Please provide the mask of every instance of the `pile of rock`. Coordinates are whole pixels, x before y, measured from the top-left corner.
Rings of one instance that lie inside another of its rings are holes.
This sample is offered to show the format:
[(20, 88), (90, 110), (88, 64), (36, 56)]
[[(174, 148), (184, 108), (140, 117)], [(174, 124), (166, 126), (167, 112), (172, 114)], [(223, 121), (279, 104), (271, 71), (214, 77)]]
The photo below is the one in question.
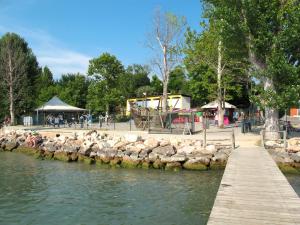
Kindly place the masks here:
[(86, 162), (92, 164), (98, 164), (118, 167), (133, 168), (139, 167), (144, 168), (169, 169), (174, 170), (180, 169), (201, 170), (220, 168), (224, 168), (231, 151), (231, 146), (217, 145), (208, 145), (204, 150), (202, 140), (181, 139), (173, 137), (169, 139), (158, 139), (151, 137), (144, 139), (140, 136), (133, 134), (129, 134), (122, 136), (116, 136), (98, 132), (94, 130), (87, 133), (79, 135), (75, 133), (69, 136), (57, 134), (56, 137), (37, 137), (42, 140), (36, 148), (28, 147), (27, 138), (30, 133), (22, 131), (12, 131), (0, 136), (0, 147), (2, 150), (15, 151), (19, 151), (31, 154), (44, 159), (54, 159), (71, 162), (76, 161)]
[(288, 169), (288, 167), (293, 168), (300, 169), (300, 138), (292, 138), (287, 140), (287, 146), (285, 149), (283, 143), (275, 142), (277, 144), (269, 145), (268, 148), (269, 152), (277, 164), (282, 168)]

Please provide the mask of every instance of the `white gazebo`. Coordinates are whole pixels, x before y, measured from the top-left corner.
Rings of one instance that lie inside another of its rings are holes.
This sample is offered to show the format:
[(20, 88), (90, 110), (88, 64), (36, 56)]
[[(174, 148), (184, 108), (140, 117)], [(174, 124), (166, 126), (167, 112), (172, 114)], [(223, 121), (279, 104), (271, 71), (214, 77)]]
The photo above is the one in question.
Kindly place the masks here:
[(44, 121), (45, 119), (45, 113), (78, 113), (86, 111), (86, 109), (79, 108), (74, 106), (72, 106), (64, 102), (56, 96), (54, 96), (54, 97), (40, 107), (34, 110), (37, 112), (37, 122), (38, 120), (38, 116), (39, 112), (43, 112), (44, 114)]
[[(214, 101), (209, 103), (201, 107), (203, 109), (216, 109), (218, 108), (218, 104), (217, 100)], [(236, 106), (233, 105), (227, 102), (225, 102), (225, 109), (236, 109)]]
[(52, 98), (47, 102), (40, 107), (36, 109), (35, 110), (35, 111), (46, 112), (82, 112), (87, 110), (85, 109), (84, 109), (72, 106), (64, 102), (56, 96), (55, 96)]

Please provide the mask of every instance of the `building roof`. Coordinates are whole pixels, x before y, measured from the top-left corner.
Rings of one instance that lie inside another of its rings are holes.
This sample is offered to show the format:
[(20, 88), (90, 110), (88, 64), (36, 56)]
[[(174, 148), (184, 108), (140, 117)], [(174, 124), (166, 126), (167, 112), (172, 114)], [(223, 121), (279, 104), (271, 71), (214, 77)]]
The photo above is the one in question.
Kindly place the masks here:
[(85, 111), (85, 109), (80, 108), (72, 106), (66, 103), (61, 100), (56, 96), (50, 99), (50, 100), (40, 107), (34, 110), (37, 111), (55, 111), (68, 112)]
[[(218, 104), (217, 100), (214, 101), (209, 103), (201, 107), (203, 109), (216, 109), (218, 108)], [(225, 108), (228, 109), (232, 108), (234, 109), (237, 107), (227, 102), (225, 102)]]

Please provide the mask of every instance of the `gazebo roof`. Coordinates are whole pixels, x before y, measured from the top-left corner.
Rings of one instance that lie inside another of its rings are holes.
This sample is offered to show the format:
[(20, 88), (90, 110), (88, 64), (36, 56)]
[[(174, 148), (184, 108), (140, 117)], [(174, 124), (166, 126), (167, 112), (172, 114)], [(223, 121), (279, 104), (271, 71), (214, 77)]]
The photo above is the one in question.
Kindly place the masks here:
[[(214, 109), (218, 108), (218, 103), (215, 99), (215, 101), (209, 103), (201, 107), (203, 109)], [(227, 102), (225, 102), (225, 108), (227, 109), (231, 109), (229, 108), (234, 109), (237, 107)]]
[(56, 96), (50, 99), (50, 100), (40, 107), (34, 110), (37, 111), (57, 111), (66, 112), (87, 111), (84, 109), (72, 106), (66, 103), (61, 100)]

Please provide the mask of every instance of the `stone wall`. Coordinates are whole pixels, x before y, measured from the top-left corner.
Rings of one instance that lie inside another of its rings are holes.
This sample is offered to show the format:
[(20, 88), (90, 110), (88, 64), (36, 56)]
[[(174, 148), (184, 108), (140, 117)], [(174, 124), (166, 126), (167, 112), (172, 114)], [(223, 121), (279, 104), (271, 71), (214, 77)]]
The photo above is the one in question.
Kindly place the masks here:
[(92, 131), (78, 135), (74, 133), (68, 136), (57, 134), (53, 137), (47, 136), (42, 136), (39, 134), (31, 134), (29, 131), (19, 130), (14, 131), (8, 131), (0, 136), (0, 149), (3, 151), (18, 151), (33, 155), (38, 158), (47, 159), (52, 159), (70, 162), (76, 161), (113, 167), (136, 168), (150, 168), (170, 170), (188, 169), (189, 170), (203, 170), (225, 168), (227, 160), (231, 151), (231, 145), (208, 145), (204, 150), (202, 140), (180, 139), (175, 136), (162, 139), (150, 137), (144, 138), (135, 134), (128, 134), (121, 136), (110, 135), (102, 132)]

